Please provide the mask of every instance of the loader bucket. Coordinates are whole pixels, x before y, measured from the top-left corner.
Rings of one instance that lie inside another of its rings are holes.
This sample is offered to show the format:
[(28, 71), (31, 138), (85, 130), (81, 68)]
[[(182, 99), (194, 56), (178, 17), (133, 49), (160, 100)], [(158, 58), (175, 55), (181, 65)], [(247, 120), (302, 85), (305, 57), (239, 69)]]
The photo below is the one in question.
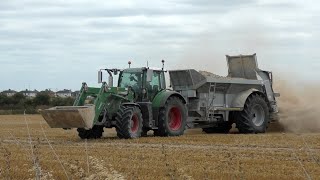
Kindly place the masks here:
[(58, 106), (52, 108), (41, 111), (42, 116), (51, 128), (92, 128), (95, 114), (95, 106)]

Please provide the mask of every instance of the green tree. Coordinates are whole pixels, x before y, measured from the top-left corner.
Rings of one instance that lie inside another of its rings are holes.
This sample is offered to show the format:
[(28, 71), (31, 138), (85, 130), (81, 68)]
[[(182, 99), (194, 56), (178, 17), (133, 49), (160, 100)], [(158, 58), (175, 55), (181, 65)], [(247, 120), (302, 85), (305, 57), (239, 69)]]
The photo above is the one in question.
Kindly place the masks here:
[(31, 99), (26, 99), (24, 103), (24, 107), (27, 108), (34, 107), (34, 101)]
[(40, 94), (39, 92), (33, 100), (35, 106), (42, 105), (49, 105), (50, 103), (50, 95), (48, 93), (44, 92), (40, 92)]
[(50, 105), (53, 106), (72, 106), (75, 99), (71, 97), (62, 98), (60, 97), (55, 97), (51, 99)]
[(63, 106), (64, 104), (63, 103), (63, 99), (60, 97), (55, 97), (51, 98), (51, 100), (50, 105), (53, 106)]
[(9, 100), (8, 96), (4, 94), (0, 94), (0, 107), (2, 108), (8, 105), (9, 104)]
[(75, 100), (75, 99), (76, 98), (68, 97), (64, 99), (65, 103), (64, 101), (65, 106), (72, 106)]
[(24, 107), (24, 103), (26, 99), (26, 97), (21, 93), (17, 93), (15, 94), (11, 97), (9, 97), (9, 98), (11, 102), (12, 103), (10, 103), (13, 108), (16, 109), (20, 109)]

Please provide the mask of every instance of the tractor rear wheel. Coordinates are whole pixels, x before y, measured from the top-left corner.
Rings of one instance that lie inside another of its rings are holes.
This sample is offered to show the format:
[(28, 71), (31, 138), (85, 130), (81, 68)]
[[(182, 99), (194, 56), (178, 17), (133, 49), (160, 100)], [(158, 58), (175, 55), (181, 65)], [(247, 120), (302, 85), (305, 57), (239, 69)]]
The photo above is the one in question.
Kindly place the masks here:
[(83, 128), (79, 128), (77, 129), (78, 133), (78, 136), (82, 139), (96, 139), (101, 138), (104, 131), (103, 128), (103, 126), (93, 126), (93, 128), (88, 130), (87, 130)]
[(167, 101), (164, 108), (161, 108), (159, 112), (158, 123), (158, 130), (155, 131), (155, 135), (160, 136), (176, 136), (183, 135), (185, 129), (187, 116), (187, 110), (186, 106), (179, 97), (170, 97)]
[(235, 119), (236, 117), (236, 125), (240, 133), (265, 133), (269, 122), (269, 109), (265, 99), (259, 95), (258, 94), (254, 94), (249, 96), (245, 103), (243, 111), (237, 113)]
[(218, 125), (214, 127), (202, 128), (203, 132), (210, 134), (211, 133), (229, 133), (230, 129), (232, 128), (232, 124), (229, 122), (222, 122), (224, 123), (219, 123)]
[(116, 119), (116, 128), (117, 136), (120, 138), (128, 139), (137, 138), (141, 136), (142, 130), (142, 124), (143, 120), (141, 110), (136, 106), (121, 106), (117, 114)]

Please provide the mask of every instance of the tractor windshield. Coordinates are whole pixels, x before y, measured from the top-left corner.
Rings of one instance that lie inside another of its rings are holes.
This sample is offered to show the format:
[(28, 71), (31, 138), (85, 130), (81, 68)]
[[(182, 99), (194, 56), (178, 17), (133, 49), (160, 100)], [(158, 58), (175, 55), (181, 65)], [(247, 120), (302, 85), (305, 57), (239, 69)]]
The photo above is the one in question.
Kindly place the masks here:
[(137, 92), (141, 89), (142, 85), (142, 73), (140, 72), (123, 72), (119, 78), (119, 87), (121, 87), (126, 88), (130, 86)]

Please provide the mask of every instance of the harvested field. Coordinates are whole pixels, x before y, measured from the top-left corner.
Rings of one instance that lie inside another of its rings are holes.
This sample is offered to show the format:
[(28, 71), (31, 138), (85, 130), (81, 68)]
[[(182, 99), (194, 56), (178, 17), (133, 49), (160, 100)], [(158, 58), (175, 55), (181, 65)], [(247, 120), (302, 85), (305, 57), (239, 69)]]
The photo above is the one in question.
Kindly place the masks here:
[(0, 179), (33, 179), (37, 176), (43, 179), (174, 179), (320, 179), (320, 133), (305, 134), (283, 133), (272, 132), (265, 134), (252, 135), (232, 134), (225, 135), (211, 134), (204, 134), (199, 130), (188, 130), (185, 136), (171, 138), (149, 137), (131, 140), (121, 140), (116, 137), (114, 130), (106, 129), (102, 139), (86, 141), (79, 139), (75, 130), (50, 129), (40, 115), (21, 116), (13, 115), (11, 116), (0, 116)]

